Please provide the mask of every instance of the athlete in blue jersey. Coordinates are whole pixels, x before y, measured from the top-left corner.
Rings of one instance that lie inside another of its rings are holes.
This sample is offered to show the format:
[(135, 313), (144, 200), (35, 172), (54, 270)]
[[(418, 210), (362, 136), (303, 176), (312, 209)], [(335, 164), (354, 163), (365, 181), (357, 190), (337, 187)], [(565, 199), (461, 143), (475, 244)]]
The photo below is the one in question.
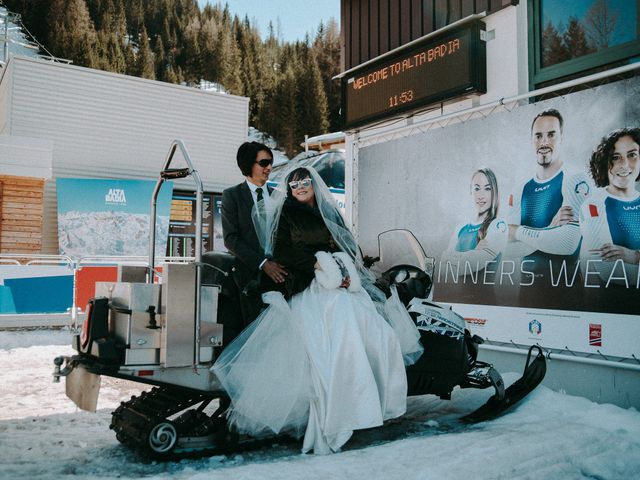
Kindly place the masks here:
[[(581, 260), (586, 286), (594, 286), (593, 277), (600, 281), (601, 286), (607, 288), (611, 285), (620, 285), (632, 290), (637, 296), (640, 279), (638, 272), (640, 261), (640, 193), (636, 189), (636, 183), (640, 178), (640, 128), (629, 128), (614, 131), (604, 138), (592, 155), (590, 162), (590, 169), (595, 183), (599, 188), (596, 195), (589, 199), (581, 209), (580, 222), (583, 239), (581, 250)], [(636, 314), (639, 308), (635, 305)]]
[[(560, 157), (560, 148), (562, 141), (563, 118), (555, 108), (541, 112), (534, 118), (531, 128), (531, 136), (537, 162), (536, 175), (525, 183), (523, 187), (509, 196), (509, 257), (523, 257), (536, 253), (566, 256), (575, 254), (581, 239), (577, 215), (581, 206), (591, 189), (589, 179), (583, 174), (567, 172)], [(546, 257), (538, 255), (536, 262)]]
[(475, 171), (472, 177), (471, 186), (471, 195), (475, 206), (476, 212), (472, 223), (462, 224), (457, 226), (451, 239), (448, 248), (443, 255), (443, 259), (450, 266), (445, 266), (451, 274), (460, 277), (473, 274), (486, 268), (488, 264), (498, 259), (507, 241), (508, 229), (506, 222), (498, 218), (499, 197), (497, 181), (494, 172), (486, 167)]

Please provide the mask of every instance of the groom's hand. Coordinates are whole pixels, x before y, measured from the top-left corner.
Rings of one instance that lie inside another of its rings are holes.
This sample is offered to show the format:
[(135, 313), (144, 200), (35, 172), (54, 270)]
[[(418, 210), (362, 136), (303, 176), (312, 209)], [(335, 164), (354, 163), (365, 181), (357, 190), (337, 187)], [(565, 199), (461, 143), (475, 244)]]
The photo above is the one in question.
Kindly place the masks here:
[(280, 283), (284, 282), (287, 273), (284, 267), (280, 264), (271, 260), (268, 260), (263, 264), (262, 269), (266, 275), (270, 278), (276, 283)]

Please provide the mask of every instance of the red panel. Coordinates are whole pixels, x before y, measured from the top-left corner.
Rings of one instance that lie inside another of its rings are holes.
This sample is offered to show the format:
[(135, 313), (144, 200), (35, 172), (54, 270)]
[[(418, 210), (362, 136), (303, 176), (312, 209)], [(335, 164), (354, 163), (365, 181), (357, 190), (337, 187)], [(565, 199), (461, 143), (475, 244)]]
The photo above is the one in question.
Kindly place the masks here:
[(87, 304), (90, 298), (95, 297), (95, 283), (99, 281), (114, 282), (117, 280), (117, 267), (113, 266), (106, 266), (92, 267), (86, 266), (76, 272), (76, 287), (75, 292), (76, 306), (83, 309)]

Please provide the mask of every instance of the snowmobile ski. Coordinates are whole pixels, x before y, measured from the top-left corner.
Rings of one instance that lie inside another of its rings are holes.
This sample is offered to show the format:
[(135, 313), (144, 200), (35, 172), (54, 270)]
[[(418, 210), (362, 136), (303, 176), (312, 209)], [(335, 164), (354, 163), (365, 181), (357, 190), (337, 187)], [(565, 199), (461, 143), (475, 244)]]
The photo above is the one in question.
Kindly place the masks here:
[[(496, 394), (489, 398), (487, 402), (476, 410), (461, 418), (464, 423), (477, 423), (493, 419), (505, 413), (525, 397), (538, 386), (543, 379), (546, 373), (546, 361), (542, 350), (538, 345), (534, 345), (529, 348), (523, 376), (505, 390), (501, 378), (497, 379), (489, 373), (490, 381), (496, 390)], [(531, 356), (534, 349), (538, 351), (536, 356), (531, 362)]]

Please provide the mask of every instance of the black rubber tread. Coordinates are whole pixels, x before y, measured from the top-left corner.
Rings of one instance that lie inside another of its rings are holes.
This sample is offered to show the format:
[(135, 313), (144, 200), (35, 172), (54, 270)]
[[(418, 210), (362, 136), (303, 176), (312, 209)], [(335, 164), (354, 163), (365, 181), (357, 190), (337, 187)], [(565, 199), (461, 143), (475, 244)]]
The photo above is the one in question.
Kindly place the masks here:
[(170, 456), (170, 451), (165, 454), (158, 454), (149, 447), (148, 438), (152, 428), (160, 422), (168, 421), (168, 417), (210, 398), (212, 396), (184, 389), (180, 389), (173, 387), (155, 387), (148, 391), (143, 392), (138, 396), (133, 396), (128, 402), (122, 402), (118, 408), (112, 413), (112, 420), (110, 428), (115, 431), (117, 439), (127, 447), (144, 455), (157, 458), (164, 458)]

